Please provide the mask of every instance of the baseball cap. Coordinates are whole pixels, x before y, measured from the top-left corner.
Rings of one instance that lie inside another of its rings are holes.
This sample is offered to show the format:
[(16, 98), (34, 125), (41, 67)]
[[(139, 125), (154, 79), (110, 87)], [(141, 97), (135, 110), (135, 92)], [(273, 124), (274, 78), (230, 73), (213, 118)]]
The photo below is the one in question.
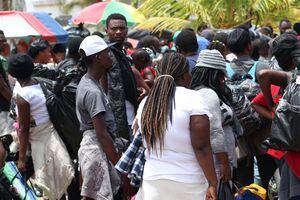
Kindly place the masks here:
[(113, 43), (111, 44), (107, 44), (102, 38), (97, 35), (90, 35), (92, 36), (87, 36), (81, 43), (79, 49), (84, 51), (86, 56), (89, 56), (100, 52), (104, 50), (113, 45)]

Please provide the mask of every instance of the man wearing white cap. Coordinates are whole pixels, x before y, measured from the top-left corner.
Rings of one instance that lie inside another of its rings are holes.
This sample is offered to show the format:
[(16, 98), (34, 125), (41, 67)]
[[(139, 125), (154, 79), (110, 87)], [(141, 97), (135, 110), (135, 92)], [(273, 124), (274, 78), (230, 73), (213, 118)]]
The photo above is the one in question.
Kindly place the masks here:
[(116, 124), (106, 95), (102, 89), (99, 82), (101, 77), (112, 65), (112, 61), (109, 55), (109, 51), (108, 46), (103, 39), (96, 35), (92, 35), (85, 38), (80, 45), (79, 50), (81, 57), (87, 67), (87, 72), (82, 78), (77, 88), (76, 101), (76, 110), (79, 122), (80, 122), (80, 128), (83, 133), (83, 138), (78, 153), (79, 165), (82, 178), (82, 183), (81, 194), (84, 199), (107, 199), (112, 200), (118, 191), (121, 184), (120, 176), (113, 166), (119, 159), (114, 143), (116, 136)]

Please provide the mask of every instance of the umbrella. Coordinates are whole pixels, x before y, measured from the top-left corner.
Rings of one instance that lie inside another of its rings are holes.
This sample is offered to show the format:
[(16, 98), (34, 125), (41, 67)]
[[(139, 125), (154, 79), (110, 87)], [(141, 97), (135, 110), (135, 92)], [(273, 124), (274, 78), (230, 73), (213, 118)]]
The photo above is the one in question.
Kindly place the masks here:
[(35, 12), (31, 13), (16, 11), (0, 11), (0, 28), (4, 33), (7, 38), (22, 38), (30, 36), (41, 37), (47, 40), (52, 43), (66, 43), (68, 39), (68, 33), (52, 18), (48, 14), (44, 12)]
[(100, 22), (103, 24), (105, 24), (107, 17), (111, 14), (115, 13), (119, 13), (125, 16), (126, 20), (127, 20), (128, 26), (132, 26), (145, 20), (145, 17), (141, 14), (133, 7), (124, 3), (112, 1), (113, 2), (101, 2), (93, 4), (85, 8), (76, 16), (71, 21), (75, 24), (83, 23), (92, 24), (97, 24)]

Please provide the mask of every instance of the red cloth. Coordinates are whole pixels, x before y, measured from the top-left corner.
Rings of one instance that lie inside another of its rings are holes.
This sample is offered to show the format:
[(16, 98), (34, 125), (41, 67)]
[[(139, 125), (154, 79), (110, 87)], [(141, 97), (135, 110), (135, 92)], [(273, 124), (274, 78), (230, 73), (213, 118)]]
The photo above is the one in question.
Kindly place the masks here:
[(286, 153), (283, 151), (272, 149), (268, 149), (267, 154), (268, 154), (277, 159), (280, 160), (283, 158)]
[(295, 175), (299, 178), (300, 178), (300, 152), (292, 152), (290, 151), (286, 153), (285, 159), (288, 165)]
[[(280, 88), (280, 87), (275, 85), (271, 85), (271, 94), (273, 98), (274, 103), (279, 103), (280, 98), (281, 100), (281, 95), (279, 94)], [(252, 103), (258, 104), (262, 106), (267, 107), (268, 105), (266, 100), (262, 92), (258, 94), (252, 101)]]
[[(271, 85), (271, 94), (273, 98), (273, 102), (276, 104), (278, 104), (282, 96), (282, 95), (279, 94), (280, 90), (280, 87), (275, 85)], [(266, 100), (262, 92), (261, 92), (252, 100), (252, 104), (253, 103), (260, 105), (264, 107), (268, 107), (267, 101)], [(274, 113), (272, 113), (273, 118), (274, 117)]]
[(141, 70), (141, 72), (140, 72), (142, 77), (145, 79), (146, 79), (145, 69), (146, 71), (146, 69), (150, 70), (152, 74), (154, 77), (155, 79), (156, 75), (156, 72), (154, 68), (150, 66), (147, 67)]

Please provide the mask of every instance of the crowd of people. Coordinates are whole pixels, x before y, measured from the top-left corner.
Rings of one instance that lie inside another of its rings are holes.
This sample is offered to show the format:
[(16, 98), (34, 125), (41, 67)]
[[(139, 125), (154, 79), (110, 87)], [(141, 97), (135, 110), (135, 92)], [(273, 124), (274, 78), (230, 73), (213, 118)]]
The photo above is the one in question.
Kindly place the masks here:
[[(268, 24), (255, 29), (248, 23), (229, 30), (215, 30), (203, 25), (196, 31), (189, 28), (185, 28), (173, 34), (173, 38), (160, 38), (156, 35), (147, 35), (140, 39), (135, 48), (127, 40), (128, 29), (126, 18), (121, 14), (111, 14), (106, 21), (106, 35), (99, 32), (73, 35), (67, 44), (52, 44), (41, 38), (33, 40), (25, 47), (17, 47), (13, 53), (3, 31), (0, 32), (0, 140), (0, 170), (4, 167), (10, 152), (18, 153), (15, 159), (20, 172), (33, 180), (35, 190), (47, 199), (92, 200), (133, 199), (139, 200), (182, 199), (207, 199), (217, 200), (220, 196), (220, 185), (227, 182), (231, 188), (237, 183), (244, 187), (256, 183), (267, 190), (276, 170), (279, 170), (280, 181), (277, 200), (300, 200), (300, 145), (297, 138), (292, 138), (295, 142), (282, 146), (269, 142), (274, 130), (280, 133), (284, 131), (278, 116), (283, 100), (287, 101), (287, 96), (300, 107), (297, 87), (300, 83), (298, 69), (300, 65), (300, 23), (293, 24), (286, 18), (279, 23), (280, 34), (276, 35)], [(294, 118), (287, 115), (284, 124), (294, 136), (299, 128), (297, 114)], [(7, 135), (12, 135), (14, 141), (8, 148), (4, 140)], [(260, 199), (276, 199), (271, 193), (265, 192)], [(9, 191), (0, 188), (0, 196), (8, 195)], [(68, 90), (72, 86), (76, 90)]]

